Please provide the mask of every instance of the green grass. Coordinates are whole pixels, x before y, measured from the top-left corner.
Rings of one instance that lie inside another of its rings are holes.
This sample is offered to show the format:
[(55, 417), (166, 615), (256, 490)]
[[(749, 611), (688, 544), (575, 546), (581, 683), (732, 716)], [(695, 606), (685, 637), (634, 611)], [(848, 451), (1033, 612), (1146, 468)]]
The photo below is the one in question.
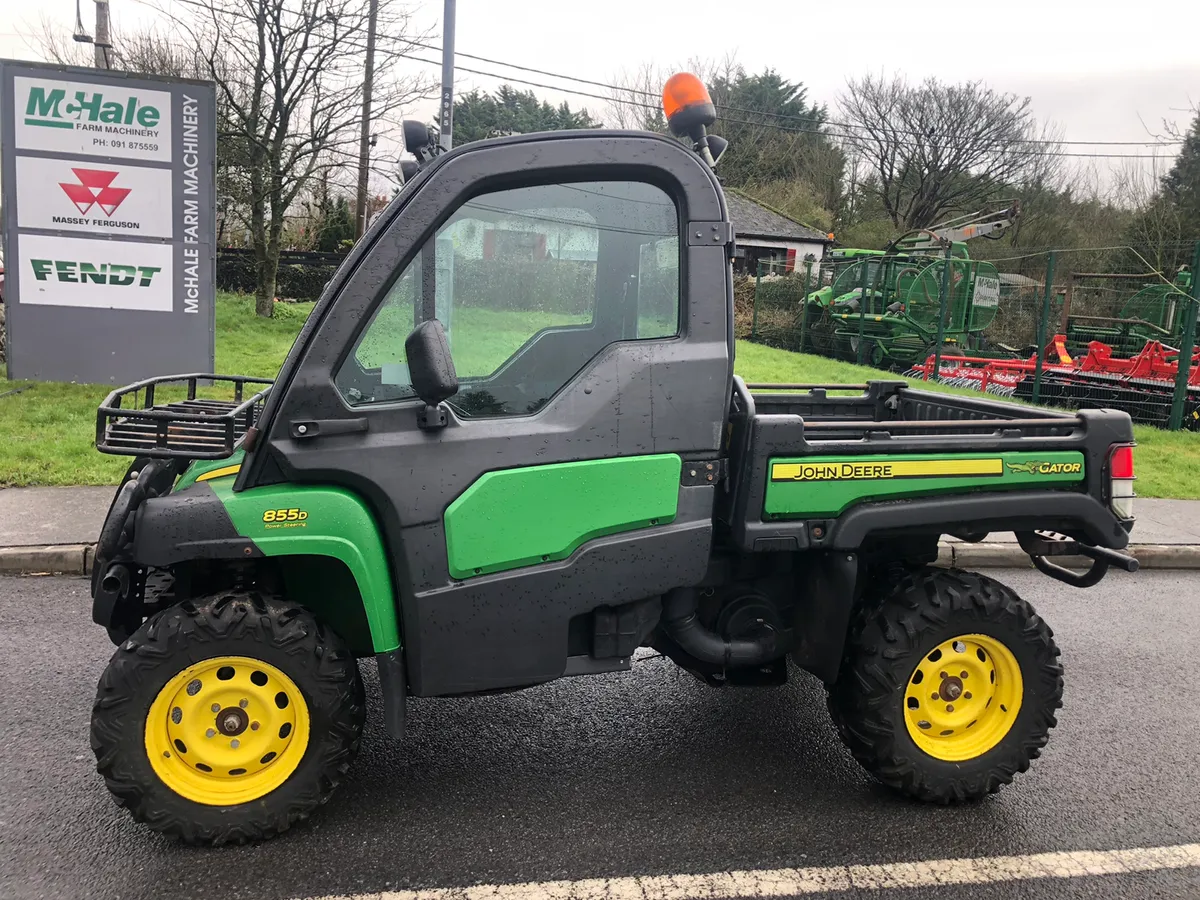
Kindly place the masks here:
[[(545, 312), (532, 313), (512, 310), (494, 310), (469, 307), (455, 310), (448, 330), (457, 372), (461, 378), (483, 377), (491, 374), (506, 361), (540, 328), (584, 324), (592, 321), (589, 314), (574, 315)], [(411, 302), (385, 304), (364, 335), (356, 355), (360, 363), (367, 368), (374, 368), (389, 363), (404, 363), (403, 343), (413, 326), (413, 308)]]
[[(34, 382), (0, 382), (0, 392), (23, 389), (0, 397), (0, 486), (116, 484), (129, 459), (94, 451), (95, 408), (111, 388), (106, 386)], [(219, 294), (216, 306), (216, 366), (218, 373), (274, 376), (313, 304), (277, 304), (275, 319), (254, 317), (252, 299)], [(1171, 433), (1145, 426), (1134, 426), (1137, 441), (1138, 491), (1140, 496), (1200, 499), (1200, 434), (1185, 432)], [(738, 341), (736, 371), (749, 382), (854, 383), (893, 377), (867, 367)], [(523, 313), (466, 310), (454, 323), (454, 342), (471, 355), (463, 361), (464, 375), (485, 374), (506, 358), (531, 332)], [(931, 390), (971, 395), (975, 392), (934, 383), (913, 382)], [(363, 354), (380, 363), (383, 346), (376, 345)], [(574, 318), (550, 321), (538, 313), (538, 325), (567, 324)]]
[[(129, 458), (99, 453), (94, 447), (96, 409), (112, 386), (26, 381), (0, 382), (0, 392), (20, 389), (20, 393), (0, 397), (0, 486), (57, 485), (104, 485), (118, 482), (129, 463)], [(276, 304), (274, 319), (256, 318), (252, 299), (219, 294), (216, 305), (216, 368), (218, 373), (274, 377), (313, 303)]]

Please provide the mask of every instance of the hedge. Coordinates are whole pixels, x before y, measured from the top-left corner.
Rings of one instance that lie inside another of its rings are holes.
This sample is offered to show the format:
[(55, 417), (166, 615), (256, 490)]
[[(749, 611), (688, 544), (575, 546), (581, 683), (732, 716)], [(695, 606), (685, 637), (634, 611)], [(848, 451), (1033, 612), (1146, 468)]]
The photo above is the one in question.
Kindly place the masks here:
[[(278, 269), (276, 284), (276, 297), (298, 300), (316, 300), (336, 269), (336, 264), (328, 262), (303, 263), (281, 262)], [(251, 294), (256, 292), (257, 283), (254, 256), (247, 254), (232, 254), (218, 253), (216, 271), (217, 288), (222, 291)]]

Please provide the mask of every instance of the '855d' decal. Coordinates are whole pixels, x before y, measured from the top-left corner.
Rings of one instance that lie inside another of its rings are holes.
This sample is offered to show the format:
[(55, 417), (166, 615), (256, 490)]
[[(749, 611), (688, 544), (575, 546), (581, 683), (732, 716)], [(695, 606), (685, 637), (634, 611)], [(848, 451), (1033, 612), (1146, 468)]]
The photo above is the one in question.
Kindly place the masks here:
[(306, 527), (305, 521), (308, 517), (308, 512), (299, 508), (281, 508), (279, 509), (269, 509), (263, 512), (262, 521), (266, 528), (295, 527)]

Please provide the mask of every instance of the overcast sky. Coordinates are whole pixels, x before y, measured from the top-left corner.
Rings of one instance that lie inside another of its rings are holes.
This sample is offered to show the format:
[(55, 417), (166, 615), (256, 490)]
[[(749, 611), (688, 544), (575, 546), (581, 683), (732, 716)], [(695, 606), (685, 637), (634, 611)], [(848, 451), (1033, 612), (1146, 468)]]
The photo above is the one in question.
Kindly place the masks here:
[[(604, 82), (648, 60), (667, 66), (693, 57), (718, 58), (732, 52), (750, 72), (772, 66), (787, 78), (809, 86), (811, 99), (832, 104), (847, 78), (869, 72), (901, 72), (915, 81), (929, 75), (952, 81), (982, 79), (995, 88), (1031, 97), (1036, 116), (1060, 123), (1068, 140), (1144, 141), (1168, 119), (1185, 128), (1200, 97), (1200, 4), (1193, 0), (1151, 0), (1119, 5), (1086, 0), (1011, 0), (944, 5), (855, 0), (790, 3), (762, 0), (607, 0), (598, 4), (565, 0), (458, 0), (457, 50)], [(0, 0), (0, 57), (36, 59), (41, 15), (72, 27), (76, 0)], [(117, 33), (149, 24), (157, 14), (138, 0), (110, 0)], [(440, 41), (441, 0), (408, 4), (436, 43)], [(456, 89), (494, 89), (502, 80), (461, 73)], [(543, 96), (602, 113), (602, 102), (538, 89)], [(1140, 153), (1147, 150), (1132, 147), (1080, 148), (1078, 152)], [(91, 26), (93, 0), (82, 0), (84, 22)], [(502, 71), (495, 66), (459, 59), (464, 66)], [(541, 76), (510, 72), (514, 78), (549, 81)], [(433, 103), (413, 113), (433, 116)], [(574, 84), (584, 91), (604, 91)]]

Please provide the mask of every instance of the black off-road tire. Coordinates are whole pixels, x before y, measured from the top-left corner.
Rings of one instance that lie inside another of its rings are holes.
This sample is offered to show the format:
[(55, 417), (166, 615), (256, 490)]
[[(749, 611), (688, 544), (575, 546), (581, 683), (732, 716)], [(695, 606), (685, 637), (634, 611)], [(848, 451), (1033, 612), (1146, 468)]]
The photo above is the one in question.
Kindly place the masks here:
[[(973, 801), (999, 790), (1040, 755), (1062, 704), (1063, 672), (1052, 631), (1028, 603), (1003, 584), (983, 576), (962, 571), (925, 568), (903, 577), (882, 600), (864, 607), (853, 626), (837, 682), (829, 690), (828, 705), (839, 734), (857, 761), (884, 784), (919, 800), (943, 804)], [(942, 642), (965, 633), (986, 634), (1003, 643), (1017, 659), (1023, 680), (1023, 701), (1012, 727), (996, 746), (974, 758), (957, 762), (942, 761), (918, 748), (907, 731), (904, 708), (906, 686), (918, 662)]]
[[(355, 659), (341, 639), (300, 606), (250, 592), (229, 592), (177, 605), (153, 616), (117, 649), (100, 680), (91, 720), (91, 743), (99, 771), (118, 804), (151, 828), (189, 844), (217, 845), (261, 840), (283, 832), (326, 802), (346, 773), (358, 751), (365, 718), (364, 691)], [(311, 724), (307, 748), (297, 768), (281, 786), (255, 801), (230, 806), (211, 806), (191, 801), (170, 789), (156, 774), (147, 757), (144, 736), (148, 711), (161, 689), (181, 671), (196, 662), (222, 656), (242, 656), (263, 660), (287, 674), (303, 694)]]

